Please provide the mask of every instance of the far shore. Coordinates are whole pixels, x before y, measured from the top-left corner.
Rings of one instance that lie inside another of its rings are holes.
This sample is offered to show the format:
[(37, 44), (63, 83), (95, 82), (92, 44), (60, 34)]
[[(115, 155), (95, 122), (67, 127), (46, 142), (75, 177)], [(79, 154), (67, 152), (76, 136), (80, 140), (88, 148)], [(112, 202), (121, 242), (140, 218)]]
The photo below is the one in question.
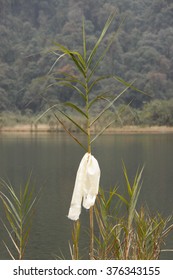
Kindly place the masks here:
[[(161, 126), (142, 127), (140, 126), (124, 126), (122, 127), (112, 127), (107, 129), (104, 133), (105, 134), (121, 134), (140, 133), (151, 133), (155, 134), (160, 133), (173, 133), (173, 127)], [(27, 133), (38, 132), (38, 133), (42, 132), (46, 133), (55, 132), (63, 132), (63, 129), (58, 129), (55, 127), (50, 127), (49, 125), (43, 124), (39, 124), (36, 126), (32, 126), (28, 124), (17, 124), (19, 125), (9, 126), (5, 126), (0, 128), (0, 133), (19, 133), (17, 132)], [(95, 133), (95, 131), (90, 131), (93, 133)]]

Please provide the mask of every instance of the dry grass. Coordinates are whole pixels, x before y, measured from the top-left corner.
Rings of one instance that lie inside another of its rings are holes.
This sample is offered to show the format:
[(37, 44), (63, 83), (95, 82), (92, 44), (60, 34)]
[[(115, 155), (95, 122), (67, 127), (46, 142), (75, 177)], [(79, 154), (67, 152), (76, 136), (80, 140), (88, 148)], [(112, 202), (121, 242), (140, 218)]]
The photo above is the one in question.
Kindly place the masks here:
[[(116, 134), (123, 133), (121, 134), (140, 133), (151, 133), (155, 134), (160, 133), (173, 133), (173, 127), (161, 126), (142, 127), (138, 126), (125, 126), (121, 127), (114, 127), (108, 128), (105, 134)], [(7, 132), (11, 133), (16, 132), (35, 132), (33, 131), (40, 132), (50, 132), (55, 131), (60, 132), (63, 130), (55, 126), (54, 127), (50, 127), (50, 125), (46, 124), (39, 124), (36, 126), (28, 124), (20, 124), (18, 125), (10, 126), (6, 126), (2, 127), (0, 131), (3, 132)], [(96, 132), (94, 131), (90, 131), (94, 134)]]

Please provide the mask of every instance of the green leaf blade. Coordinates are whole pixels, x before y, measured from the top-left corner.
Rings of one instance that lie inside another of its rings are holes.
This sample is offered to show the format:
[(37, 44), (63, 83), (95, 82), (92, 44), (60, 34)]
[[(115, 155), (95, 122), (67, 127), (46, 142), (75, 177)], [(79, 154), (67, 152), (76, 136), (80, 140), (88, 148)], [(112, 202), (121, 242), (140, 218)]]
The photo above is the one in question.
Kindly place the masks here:
[(87, 151), (87, 149), (74, 135), (68, 130), (64, 124), (56, 114), (54, 113), (55, 118), (57, 119), (62, 126), (63, 128), (72, 139), (76, 142), (86, 151)]
[(115, 16), (115, 12), (113, 12), (109, 17), (105, 24), (105, 25), (101, 33), (99, 38), (94, 47), (90, 55), (89, 56), (87, 63), (89, 69), (91, 63), (92, 63), (93, 58), (96, 53), (98, 48), (106, 33), (113, 20)]
[(88, 135), (86, 131), (87, 130), (85, 130), (76, 122), (75, 121), (74, 119), (73, 119), (64, 112), (61, 110), (57, 110), (69, 120), (78, 128), (85, 134)]
[(78, 106), (73, 103), (69, 102), (66, 102), (63, 104), (74, 109), (75, 110), (87, 119), (88, 119), (88, 117), (84, 111), (83, 110), (78, 107), (80, 106)]

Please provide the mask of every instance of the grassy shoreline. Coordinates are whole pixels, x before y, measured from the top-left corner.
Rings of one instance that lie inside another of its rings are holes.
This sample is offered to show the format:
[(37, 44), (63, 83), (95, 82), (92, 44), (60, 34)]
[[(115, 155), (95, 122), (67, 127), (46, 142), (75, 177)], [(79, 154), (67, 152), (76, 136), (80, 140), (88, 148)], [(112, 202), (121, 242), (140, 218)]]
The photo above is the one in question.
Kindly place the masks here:
[[(122, 127), (112, 127), (108, 129), (103, 133), (106, 134), (114, 134), (118, 133), (118, 134), (122, 133), (126, 134), (131, 133), (156, 133), (173, 133), (173, 127), (161, 126), (150, 126), (152, 127), (146, 126), (142, 126), (144, 127), (138, 126), (124, 126)], [(46, 133), (55, 132), (63, 132), (63, 129), (55, 127), (50, 127), (50, 125), (44, 124), (38, 124), (37, 126), (33, 126), (29, 124), (17, 124), (19, 125), (9, 126), (5, 126), (0, 129), (0, 133), (8, 133), (25, 132), (29, 133), (34, 132), (48, 132)], [(95, 131), (91, 132), (94, 133), (95, 133)]]

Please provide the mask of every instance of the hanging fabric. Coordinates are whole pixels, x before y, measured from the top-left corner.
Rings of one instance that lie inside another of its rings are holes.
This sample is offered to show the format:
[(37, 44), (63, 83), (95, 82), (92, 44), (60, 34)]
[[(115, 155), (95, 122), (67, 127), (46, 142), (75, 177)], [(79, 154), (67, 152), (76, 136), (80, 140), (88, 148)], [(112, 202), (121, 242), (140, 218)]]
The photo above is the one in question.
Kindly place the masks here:
[(78, 220), (81, 212), (81, 207), (83, 201), (83, 207), (87, 209), (94, 205), (97, 194), (98, 194), (100, 177), (100, 170), (98, 162), (95, 158), (94, 156), (89, 153), (86, 153), (83, 157), (81, 161), (77, 172), (74, 189), (73, 193), (70, 207), (68, 215), (68, 218), (72, 220)]

